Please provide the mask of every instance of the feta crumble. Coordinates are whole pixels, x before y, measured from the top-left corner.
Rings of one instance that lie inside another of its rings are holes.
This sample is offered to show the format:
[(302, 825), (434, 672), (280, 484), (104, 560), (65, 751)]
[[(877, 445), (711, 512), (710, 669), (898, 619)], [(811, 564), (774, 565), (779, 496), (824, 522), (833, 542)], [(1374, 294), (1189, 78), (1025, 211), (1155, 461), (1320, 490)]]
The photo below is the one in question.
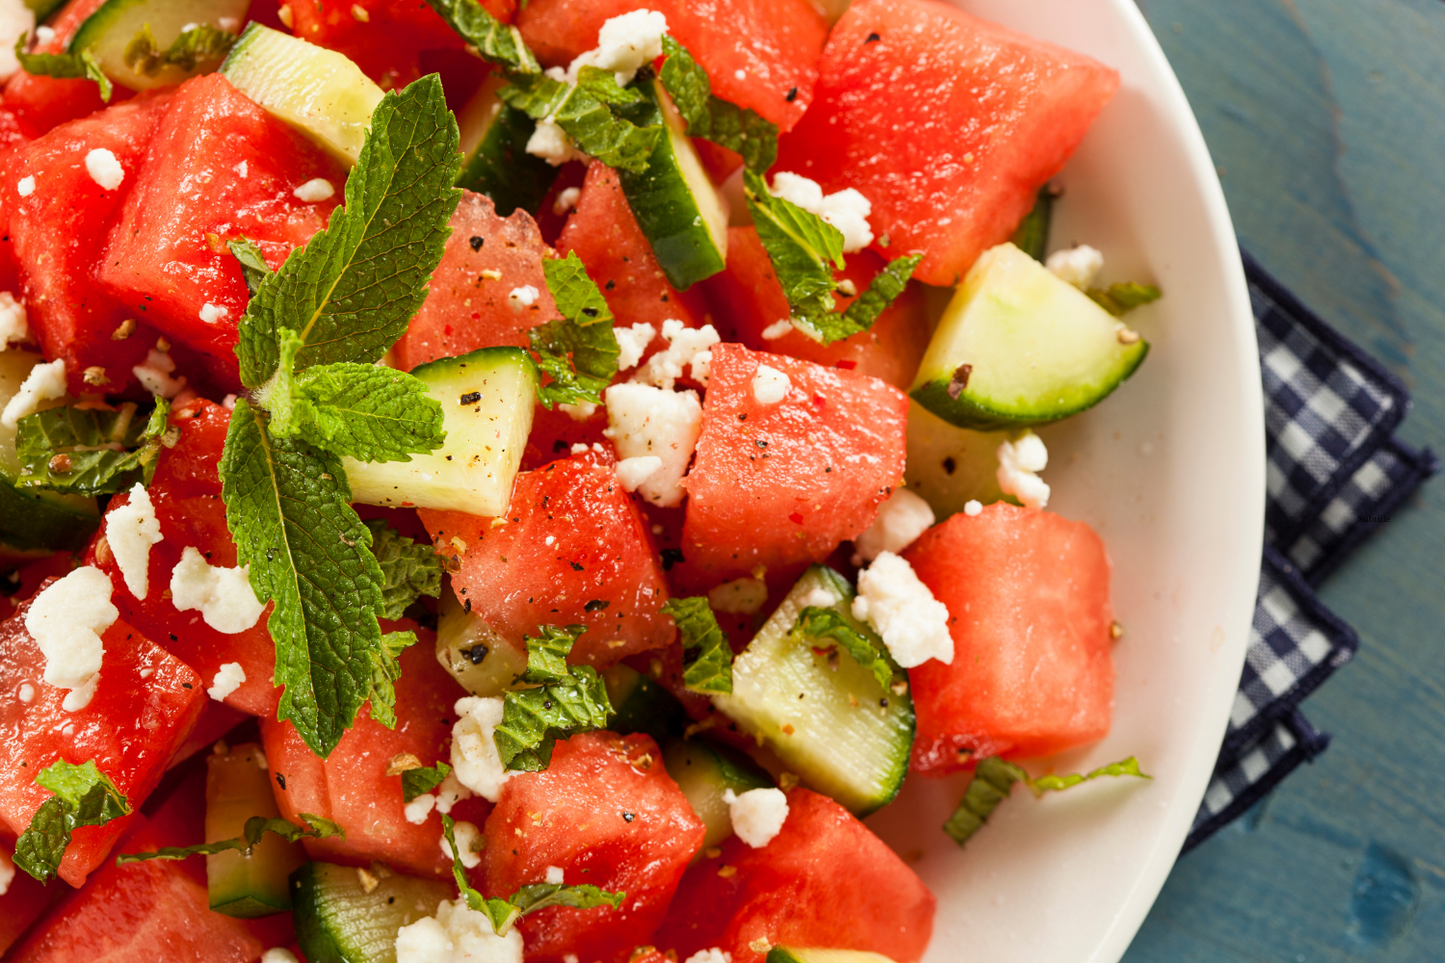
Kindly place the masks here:
[(662, 36), (667, 32), (668, 24), (664, 14), (646, 9), (638, 9), (607, 20), (599, 31), (597, 47), (580, 55), (572, 61), (567, 70), (566, 78), (569, 83), (575, 83), (581, 68), (586, 65), (612, 71), (619, 86), (625, 86), (633, 80), (638, 69), (662, 55)]
[(630, 493), (636, 491), (662, 468), (663, 462), (659, 456), (648, 455), (624, 458), (616, 465), (615, 474), (623, 488)]
[(717, 585), (708, 592), (709, 605), (714, 611), (732, 614), (755, 614), (766, 604), (768, 593), (767, 585), (760, 580), (748, 576)]
[(747, 791), (739, 795), (729, 788), (724, 792), (723, 801), (729, 805), (729, 813), (734, 831), (739, 838), (750, 847), (755, 849), (764, 847), (778, 835), (786, 820), (788, 813), (787, 795), (781, 790), (776, 788), (760, 788)]
[(22, 197), (28, 197), (36, 190), (36, 178), (32, 175), (28, 175), (17, 182), (17, 193)]
[(114, 153), (106, 148), (96, 148), (87, 153), (84, 161), (87, 172), (93, 181), (104, 190), (111, 191), (119, 187), (125, 176), (125, 172)]
[(10, 344), (28, 342), (30, 338), (25, 307), (9, 292), (0, 292), (0, 351), (4, 351)]
[(0, 896), (6, 895), (16, 873), (16, 868), (9, 854), (0, 848)]
[(548, 884), (560, 885), (564, 884), (564, 872), (562, 868), (550, 865), (545, 868), (545, 882)]
[(206, 301), (199, 311), (199, 317), (204, 323), (211, 324), (230, 316), (230, 312), (228, 308), (224, 306), (219, 306)]
[(858, 576), (858, 593), (852, 604), (852, 613), (856, 619), (867, 621), (880, 635), (898, 664), (904, 668), (915, 667), (930, 659), (951, 664), (954, 653), (953, 641), (949, 632), (949, 613), (945, 606), (936, 600), (905, 559), (884, 550)]
[[(172, 378), (171, 374), (175, 369), (175, 363), (167, 352), (156, 349), (150, 350), (144, 363), (133, 367), (132, 371), (143, 387), (153, 394), (169, 399), (175, 398), (184, 388), (187, 382), (184, 376)], [(202, 311), (203, 317), (205, 312), (204, 306)]]
[(599, 406), (590, 402), (581, 402), (576, 404), (559, 403), (557, 407), (575, 421), (585, 421), (591, 418), (596, 412)]
[(489, 919), (484, 913), (470, 909), (463, 897), (453, 901), (442, 901), (434, 917), (425, 917), (398, 930), (395, 945), (397, 963), (522, 963), (524, 945), (520, 930), (514, 927), (504, 936), (497, 936)]
[(615, 326), (613, 331), (619, 345), (618, 370), (624, 371), (637, 365), (648, 347), (657, 335), (656, 327), (648, 323), (637, 323), (630, 326)]
[(326, 200), (335, 195), (335, 187), (328, 179), (318, 177), (305, 182), (294, 189), (292, 194), (298, 199), (307, 203), (314, 203)]
[(454, 772), (447, 775), (435, 792), (436, 801), (435, 806), (437, 812), (447, 815), (458, 802), (470, 798), (474, 795), (471, 790), (464, 786), (458, 781)]
[(21, 0), (3, 0), (0, 4), (0, 49), (0, 79), (2, 83), (19, 70), (19, 62), (14, 50), (15, 44), (20, 37), (29, 33), (35, 28), (35, 13)]
[(907, 488), (897, 488), (880, 507), (879, 512), (872, 525), (855, 540), (854, 565), (873, 560), (883, 551), (899, 554), (934, 524), (936, 517), (930, 505), (921, 497)]
[[(648, 502), (663, 507), (676, 507), (686, 494), (682, 480), (692, 459), (702, 426), (702, 406), (695, 391), (674, 391), (639, 383), (624, 383), (610, 386), (603, 397), (607, 406), (608, 427), (603, 434), (612, 440), (621, 459), (655, 457), (661, 463), (635, 486)], [(636, 470), (640, 471), (643, 463), (639, 462)]]
[(240, 686), (246, 682), (246, 676), (243, 668), (238, 662), (222, 664), (214, 677), (212, 685), (207, 689), (207, 693), (210, 698), (217, 701), (223, 701), (237, 690)]
[(1015, 441), (1004, 441), (997, 449), (998, 466), (996, 473), (998, 484), (1004, 493), (1014, 495), (1027, 508), (1045, 508), (1052, 490), (1036, 473), (1046, 468), (1048, 460), (1047, 450), (1041, 438), (1031, 431), (1027, 431)]
[(983, 504), (979, 501), (975, 499), (966, 502), (963, 510), (965, 515), (971, 517), (978, 516), (983, 511)]
[(776, 340), (782, 338), (795, 328), (790, 319), (782, 319), (766, 327), (761, 333), (763, 340)]
[(840, 598), (834, 591), (822, 586), (816, 586), (798, 602), (800, 610), (811, 607), (830, 608), (837, 604)]
[(404, 816), (409, 823), (416, 825), (424, 824), (437, 802), (437, 797), (431, 793), (425, 793), (416, 797), (410, 802), (404, 804)]
[(119, 567), (127, 588), (135, 598), (144, 600), (148, 593), (148, 565), (150, 548), (163, 539), (150, 497), (142, 483), (136, 483), (130, 491), (127, 503), (109, 511), (106, 516), (106, 541)]
[(874, 236), (867, 219), (871, 214), (871, 202), (855, 188), (848, 188), (825, 196), (820, 185), (811, 179), (794, 173), (780, 172), (774, 177), (770, 193), (820, 217), (844, 235), (844, 253), (851, 253), (861, 250), (871, 244)]
[[(463, 820), (455, 822), (453, 828), (459, 856), (463, 866), (468, 869), (474, 868), (481, 863), (480, 850), (484, 844), (480, 829), (473, 823)], [(451, 845), (444, 834), (439, 840), (442, 853), (450, 860), (454, 859)]]
[(248, 177), (248, 163), (245, 159), (233, 166), (233, 170), (239, 177), (244, 178)]
[(669, 389), (689, 370), (693, 380), (706, 387), (710, 370), (711, 347), (721, 342), (720, 336), (711, 324), (695, 329), (686, 327), (680, 320), (668, 319), (663, 322), (661, 335), (668, 344), (667, 348), (654, 354), (633, 376), (632, 381)]
[(698, 951), (688, 958), (684, 963), (733, 963), (731, 954), (716, 947), (712, 947)]
[(538, 300), (540, 293), (536, 287), (531, 285), (523, 285), (510, 290), (508, 297), (508, 305), (514, 312), (518, 312), (534, 305)]
[(499, 697), (465, 697), (455, 703), (454, 710), (459, 717), (453, 727), (450, 760), (454, 775), (460, 785), (493, 803), (498, 801), (503, 784), (510, 778), (511, 774), (502, 764), (494, 739), (495, 728), (503, 721), (504, 701)]
[(1057, 251), (1049, 255), (1045, 263), (1046, 268), (1059, 278), (1080, 289), (1086, 289), (1094, 285), (1103, 269), (1104, 261), (1102, 253), (1089, 245), (1080, 245), (1075, 247)]
[(173, 605), (178, 611), (199, 610), (206, 624), (224, 634), (237, 634), (253, 627), (266, 607), (256, 597), (250, 584), (248, 567), (212, 567), (195, 547), (187, 546), (172, 573), (170, 585)]
[(571, 141), (552, 116), (548, 116), (537, 123), (526, 145), (526, 153), (540, 158), (553, 166), (560, 166), (572, 160), (585, 160), (588, 156), (574, 148)]
[[(83, 685), (68, 692), (62, 701), (62, 709), (67, 712), (74, 712), (85, 708), (92, 700), (101, 677), (98, 671)], [(71, 728), (68, 723), (67, 728)]]
[(9, 400), (0, 416), (0, 424), (13, 429), (21, 418), (36, 412), (44, 402), (61, 398), (67, 393), (65, 359), (57, 359), (51, 362), (38, 364), (33, 367), (15, 395)]
[(100, 671), (104, 651), (101, 636), (118, 618), (120, 612), (111, 601), (112, 585), (108, 575), (91, 566), (83, 566), (51, 584), (37, 595), (26, 614), (24, 623), (46, 660), (42, 680), (55, 687), (76, 690), (84, 688)]
[(21, 703), (27, 704), (34, 700), (35, 692), (34, 686), (27, 682), (22, 684), (19, 688), (18, 693), (18, 698)]
[(581, 189), (577, 187), (569, 187), (559, 192), (553, 204), (553, 213), (559, 216), (564, 215), (575, 207), (580, 197)]
[(765, 364), (759, 364), (751, 383), (752, 394), (758, 403), (764, 405), (772, 405), (783, 401), (791, 387), (790, 379), (786, 373)]
[(299, 963), (298, 958), (285, 947), (275, 947), (265, 951), (260, 958), (260, 963)]

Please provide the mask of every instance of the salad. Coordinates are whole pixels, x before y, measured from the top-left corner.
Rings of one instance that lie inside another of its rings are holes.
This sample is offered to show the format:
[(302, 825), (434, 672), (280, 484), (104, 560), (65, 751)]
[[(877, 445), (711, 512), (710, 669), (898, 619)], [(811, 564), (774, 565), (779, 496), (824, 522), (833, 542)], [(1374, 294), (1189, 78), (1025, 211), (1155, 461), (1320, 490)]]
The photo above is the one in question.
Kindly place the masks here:
[(550, 963), (914, 963), (927, 951), (937, 902), (912, 867), (861, 821), (895, 799), (906, 779), (972, 774), (943, 833), (962, 846), (1020, 781), (1037, 795), (1101, 776), (1145, 776), (1133, 757), (1087, 774), (1040, 774), (1019, 764), (1100, 740), (1113, 713), (1111, 563), (1090, 526), (1048, 511), (1047, 448), (1032, 430), (1099, 404), (1141, 365), (1149, 348), (1127, 315), (1160, 291), (1106, 277), (1103, 254), (1085, 245), (1049, 250), (1050, 184), (1119, 85), (1110, 67), (926, 0), (660, 2), (401, 0), (38, 0), (8, 11), (15, 56), (0, 112), (0, 546), (9, 574), (0, 631), (0, 949), (8, 960), (145, 959)]

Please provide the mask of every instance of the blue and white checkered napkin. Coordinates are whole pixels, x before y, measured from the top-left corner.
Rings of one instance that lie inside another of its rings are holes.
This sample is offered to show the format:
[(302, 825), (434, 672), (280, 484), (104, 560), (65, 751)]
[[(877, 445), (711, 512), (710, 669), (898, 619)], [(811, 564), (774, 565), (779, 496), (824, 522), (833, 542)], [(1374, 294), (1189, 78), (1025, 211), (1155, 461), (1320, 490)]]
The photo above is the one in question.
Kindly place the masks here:
[(1263, 566), (1246, 663), (1217, 766), (1184, 848), (1188, 850), (1251, 807), (1302, 762), (1312, 759), (1329, 745), (1329, 735), (1316, 731), (1299, 711), (1299, 702), (1352, 657), (1359, 642), (1355, 632), (1322, 605), (1313, 588), (1340, 564), (1358, 542), (1388, 520), (1399, 504), (1440, 467), (1434, 453), (1414, 450), (1393, 436), (1410, 405), (1403, 383), (1309, 311), (1245, 253), (1244, 262), (1257, 328), (1266, 406), (1268, 498)]

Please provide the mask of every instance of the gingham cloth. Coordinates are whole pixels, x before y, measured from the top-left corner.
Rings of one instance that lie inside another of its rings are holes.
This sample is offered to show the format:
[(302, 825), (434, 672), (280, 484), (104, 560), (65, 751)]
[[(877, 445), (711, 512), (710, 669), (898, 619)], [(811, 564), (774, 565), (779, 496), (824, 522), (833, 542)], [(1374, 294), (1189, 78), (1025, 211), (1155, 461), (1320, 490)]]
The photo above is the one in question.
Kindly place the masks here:
[(1299, 702), (1353, 657), (1358, 641), (1356, 634), (1321, 603), (1313, 588), (1340, 564), (1358, 542), (1387, 521), (1419, 484), (1440, 468), (1430, 450), (1417, 451), (1393, 436), (1410, 405), (1406, 387), (1362, 350), (1327, 326), (1245, 254), (1244, 262), (1257, 329), (1266, 407), (1267, 495), (1265, 546), (1258, 597), (1245, 665), (1217, 766), (1184, 848), (1188, 850), (1251, 807), (1299, 765), (1327, 748), (1331, 737), (1314, 729), (1299, 710)]

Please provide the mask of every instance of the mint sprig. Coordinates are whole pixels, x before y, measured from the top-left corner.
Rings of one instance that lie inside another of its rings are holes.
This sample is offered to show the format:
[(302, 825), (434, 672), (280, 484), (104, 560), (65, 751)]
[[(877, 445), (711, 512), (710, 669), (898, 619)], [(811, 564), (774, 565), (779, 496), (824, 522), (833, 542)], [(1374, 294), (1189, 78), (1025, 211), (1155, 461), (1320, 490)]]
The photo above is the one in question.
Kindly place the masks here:
[(776, 160), (779, 131), (777, 126), (750, 109), (741, 108), (712, 94), (710, 79), (687, 50), (669, 35), (663, 37), (663, 50), (666, 58), (659, 76), (663, 86), (686, 124), (688, 136), (703, 138), (740, 154), (747, 169), (760, 173), (767, 171)]
[(32, 817), (30, 825), (17, 839), (13, 858), (14, 864), (42, 883), (47, 883), (57, 872), (75, 829), (86, 826), (100, 826), (130, 813), (131, 809), (126, 798), (109, 778), (101, 773), (92, 759), (78, 766), (60, 759), (36, 774), (33, 781), (55, 794), (42, 804)]
[(1132, 756), (1084, 774), (1071, 774), (1063, 776), (1045, 776), (1034, 780), (1021, 766), (995, 756), (979, 761), (958, 807), (943, 826), (944, 831), (961, 847), (986, 821), (1000, 802), (1007, 797), (1014, 783), (1023, 782), (1037, 798), (1047, 791), (1060, 791), (1090, 780), (1105, 776), (1117, 777), (1126, 775), (1147, 779), (1152, 778), (1140, 770), (1137, 759)]
[(117, 865), (156, 859), (177, 860), (197, 855), (211, 855), (230, 850), (239, 851), (248, 856), (265, 834), (271, 833), (293, 843), (305, 838), (345, 837), (345, 832), (338, 824), (310, 813), (302, 813), (298, 816), (305, 826), (299, 826), (283, 818), (250, 817), (244, 825), (242, 835), (229, 839), (183, 847), (164, 847), (151, 851), (118, 854), (116, 858)]
[(684, 653), (684, 686), (688, 691), (704, 694), (727, 694), (733, 692), (732, 677), (733, 653), (705, 596), (669, 599), (661, 608), (662, 612), (673, 617), (681, 636)]
[(384, 520), (376, 519), (365, 522), (372, 534), (372, 551), (382, 571), (383, 580), (381, 588), (384, 601), (381, 617), (392, 620), (402, 618), (407, 608), (421, 596), (439, 597), (444, 569), (441, 556), (437, 555), (431, 542), (418, 543), (414, 540), (401, 534)]
[(14, 483), (21, 488), (38, 488), (80, 495), (113, 494), (130, 490), (137, 482), (149, 484), (168, 426), (170, 402), (159, 397), (148, 414), (129, 401), (113, 409), (61, 406), (23, 417), (17, 422), (16, 451), (22, 467)]
[(914, 254), (892, 260), (871, 281), (868, 288), (861, 292), (844, 311), (811, 316), (805, 319), (805, 323), (819, 334), (826, 345), (867, 330), (904, 290), (911, 275), (923, 258), (923, 254)]
[(499, 98), (510, 106), (523, 112), (536, 121), (551, 118), (572, 140), (580, 150), (614, 168), (640, 172), (645, 169), (649, 158), (663, 132), (661, 123), (639, 126), (620, 109), (639, 104), (644, 97), (636, 90), (619, 86), (612, 72), (589, 66), (580, 68), (576, 84), (569, 84), (541, 74), (509, 77), (509, 84), (498, 91)]
[(885, 645), (868, 631), (860, 629), (835, 608), (809, 606), (803, 609), (794, 630), (796, 634), (814, 640), (830, 639), (839, 645), (862, 667), (870, 672), (886, 692), (902, 672), (889, 658)]
[(273, 273), (263, 254), (255, 243), (243, 235), (228, 242), (228, 248), (240, 265), (250, 298), (255, 296), (262, 282)]
[(141, 76), (152, 77), (169, 67), (186, 72), (194, 71), (200, 64), (217, 64), (237, 42), (237, 35), (219, 29), (209, 24), (200, 24), (182, 32), (167, 48), (161, 49), (150, 26), (147, 22), (126, 46), (122, 56), (124, 64)]
[(572, 251), (565, 258), (544, 260), (543, 267), (547, 286), (564, 318), (533, 327), (529, 331), (531, 346), (537, 357), (536, 366), (551, 377), (551, 382), (538, 388), (538, 401), (549, 409), (555, 404), (601, 403), (601, 395), (616, 373), (620, 351), (613, 328), (614, 317), (596, 284), (591, 280), (581, 259)]
[(1110, 285), (1106, 288), (1090, 288), (1085, 292), (1089, 297), (1115, 317), (1121, 317), (1138, 307), (1153, 302), (1161, 297), (1162, 293), (1158, 287), (1131, 282), (1119, 282)]
[(23, 33), (16, 40), (14, 51), (19, 64), (27, 73), (37, 76), (46, 76), (58, 79), (88, 79), (97, 83), (102, 101), (109, 104), (113, 91), (112, 84), (101, 69), (90, 49), (63, 53), (26, 53), (30, 35)]
[(432, 767), (418, 767), (404, 771), (401, 775), (404, 802), (409, 803), (424, 794), (430, 792), (442, 783), (451, 772), (451, 766), (445, 762), (439, 761)]
[(510, 770), (541, 771), (548, 767), (556, 739), (577, 733), (604, 728), (613, 712), (603, 680), (593, 667), (568, 665), (566, 659), (577, 639), (587, 628), (581, 625), (562, 627), (543, 625), (537, 637), (523, 637), (528, 653), (527, 667), (519, 681), (519, 686), (504, 693), (503, 719), (495, 729), (494, 740), (502, 763)]
[(428, 5), (441, 16), (456, 33), (468, 43), (482, 58), (511, 72), (525, 75), (542, 73), (542, 68), (523, 40), (516, 27), (503, 24), (474, 0), (427, 0)]

